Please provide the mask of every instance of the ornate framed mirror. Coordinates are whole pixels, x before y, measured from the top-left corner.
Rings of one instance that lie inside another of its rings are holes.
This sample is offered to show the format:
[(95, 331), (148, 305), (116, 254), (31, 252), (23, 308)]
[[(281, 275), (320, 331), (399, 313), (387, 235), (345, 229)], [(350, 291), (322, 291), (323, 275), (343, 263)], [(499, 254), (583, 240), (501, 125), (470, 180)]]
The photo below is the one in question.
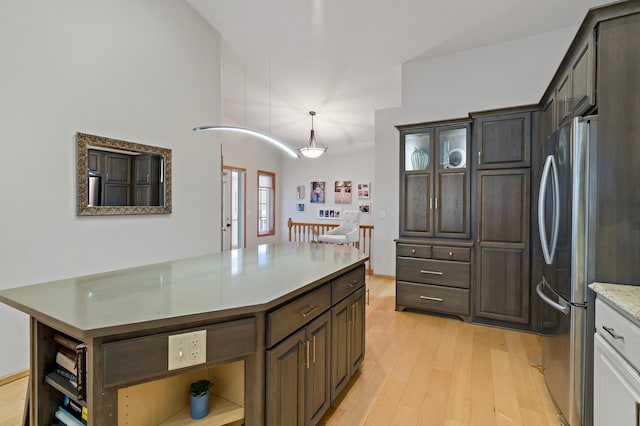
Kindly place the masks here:
[(116, 215), (171, 214), (171, 150), (163, 148), (78, 132), (76, 136), (77, 148), (77, 214), (81, 216)]

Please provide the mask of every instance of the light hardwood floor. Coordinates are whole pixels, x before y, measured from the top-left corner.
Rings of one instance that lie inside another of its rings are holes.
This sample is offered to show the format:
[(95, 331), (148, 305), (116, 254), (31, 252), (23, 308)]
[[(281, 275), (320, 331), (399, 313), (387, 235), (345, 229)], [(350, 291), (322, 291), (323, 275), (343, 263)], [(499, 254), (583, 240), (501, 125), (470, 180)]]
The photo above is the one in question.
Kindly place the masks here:
[[(322, 419), (320, 424), (345, 426), (368, 425), (444, 425), (448, 426), (471, 425), (557, 425), (554, 408), (539, 370), (540, 358), (540, 338), (535, 335), (469, 324), (456, 320), (415, 313), (394, 311), (395, 288), (393, 279), (370, 276), (366, 282), (371, 292), (366, 321), (366, 355), (361, 370), (351, 381), (348, 391)], [(21, 421), (26, 385), (26, 378), (0, 387), (0, 426), (18, 425)]]

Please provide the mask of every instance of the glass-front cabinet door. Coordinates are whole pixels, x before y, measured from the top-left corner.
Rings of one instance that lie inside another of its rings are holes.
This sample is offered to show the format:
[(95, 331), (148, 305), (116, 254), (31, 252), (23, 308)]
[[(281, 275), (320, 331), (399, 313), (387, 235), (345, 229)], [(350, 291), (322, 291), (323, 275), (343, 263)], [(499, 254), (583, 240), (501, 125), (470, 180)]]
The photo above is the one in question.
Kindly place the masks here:
[(470, 200), (469, 169), (467, 162), (470, 140), (470, 121), (458, 121), (452, 124), (398, 126), (400, 136), (400, 237), (427, 237), (470, 238), (469, 206)]
[(401, 132), (401, 161), (400, 196), (402, 205), (400, 215), (400, 235), (405, 236), (422, 237), (433, 236), (433, 189), (434, 137), (434, 129), (414, 129)]
[(435, 214), (435, 236), (451, 238), (470, 238), (470, 186), (469, 182), (470, 176), (467, 158), (470, 142), (470, 126), (466, 124), (451, 127), (447, 126), (436, 130), (438, 159), (435, 177), (435, 193), (434, 206)]

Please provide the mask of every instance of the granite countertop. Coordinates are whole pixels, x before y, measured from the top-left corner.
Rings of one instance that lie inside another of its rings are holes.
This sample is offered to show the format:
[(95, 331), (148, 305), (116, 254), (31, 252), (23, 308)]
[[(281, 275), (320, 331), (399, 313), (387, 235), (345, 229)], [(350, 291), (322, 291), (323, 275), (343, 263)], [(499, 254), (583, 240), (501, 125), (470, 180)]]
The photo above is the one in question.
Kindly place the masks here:
[(237, 250), (104, 273), (9, 289), (0, 291), (0, 301), (37, 318), (49, 318), (63, 323), (83, 334), (102, 335), (114, 327), (202, 314), (224, 314), (268, 309), (286, 297), (294, 296), (365, 261), (369, 257), (350, 246), (301, 243), (282, 243), (258, 246), (254, 249)]
[(632, 318), (637, 322), (640, 322), (640, 286), (605, 283), (600, 283), (596, 282), (591, 284), (589, 287), (597, 293), (599, 297), (603, 297), (616, 307), (621, 311)]

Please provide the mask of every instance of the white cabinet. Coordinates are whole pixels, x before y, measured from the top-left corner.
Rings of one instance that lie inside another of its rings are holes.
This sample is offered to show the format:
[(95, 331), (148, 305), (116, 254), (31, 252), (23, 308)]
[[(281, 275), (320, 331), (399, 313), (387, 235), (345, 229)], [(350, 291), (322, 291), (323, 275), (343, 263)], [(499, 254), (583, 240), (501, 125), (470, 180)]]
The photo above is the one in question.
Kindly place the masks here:
[(596, 331), (594, 345), (594, 426), (607, 425), (634, 426), (640, 424), (640, 375), (637, 370), (640, 366), (640, 355), (634, 351), (640, 335), (640, 328), (599, 300), (596, 302)]

